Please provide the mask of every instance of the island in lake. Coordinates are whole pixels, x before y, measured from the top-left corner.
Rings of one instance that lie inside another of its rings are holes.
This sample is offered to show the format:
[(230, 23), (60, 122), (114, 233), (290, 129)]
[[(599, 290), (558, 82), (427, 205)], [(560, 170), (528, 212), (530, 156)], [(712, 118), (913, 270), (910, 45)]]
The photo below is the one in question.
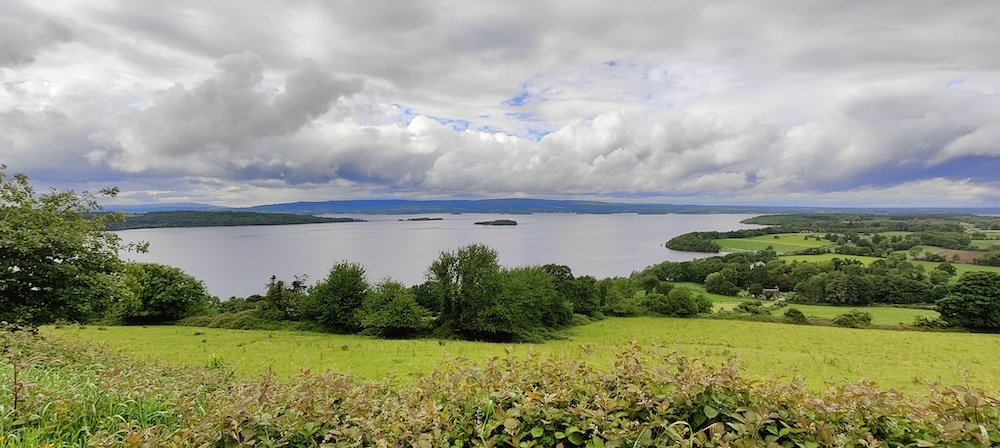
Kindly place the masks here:
[(417, 218), (400, 219), (397, 221), (441, 221), (444, 219), (440, 217), (419, 217)]
[(476, 222), (473, 224), (477, 225), (498, 226), (516, 226), (517, 222), (513, 220), (501, 219), (500, 220), (486, 221)]

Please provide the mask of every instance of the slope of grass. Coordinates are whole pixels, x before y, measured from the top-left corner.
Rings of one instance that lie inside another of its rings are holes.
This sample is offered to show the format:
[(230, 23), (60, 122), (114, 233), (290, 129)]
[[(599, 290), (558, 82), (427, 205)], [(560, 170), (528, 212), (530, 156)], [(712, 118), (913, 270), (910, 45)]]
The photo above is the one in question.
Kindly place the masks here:
[(662, 344), (684, 354), (698, 356), (715, 363), (734, 356), (741, 358), (747, 371), (755, 375), (792, 377), (800, 374), (813, 389), (822, 389), (826, 380), (838, 382), (868, 377), (883, 386), (919, 390), (923, 380), (941, 380), (950, 384), (961, 384), (963, 368), (976, 384), (995, 389), (1000, 385), (1000, 359), (994, 355), (1000, 336), (983, 334), (907, 332), (700, 319), (644, 318), (614, 318), (575, 328), (570, 338), (539, 344), (513, 345), (427, 339), (415, 340), (384, 340), (360, 336), (310, 333), (226, 330), (169, 326), (153, 327), (82, 327), (44, 328), (45, 333), (62, 339), (101, 342), (128, 355), (180, 365), (224, 364), (235, 368), (238, 374), (251, 375), (271, 370), (283, 378), (307, 368), (317, 371), (349, 372), (363, 378), (383, 378), (389, 375), (425, 374), (447, 358), (465, 358), (475, 361), (502, 355), (508, 350), (520, 357), (549, 356), (586, 360), (596, 365), (606, 365), (614, 350), (634, 339), (644, 344)]

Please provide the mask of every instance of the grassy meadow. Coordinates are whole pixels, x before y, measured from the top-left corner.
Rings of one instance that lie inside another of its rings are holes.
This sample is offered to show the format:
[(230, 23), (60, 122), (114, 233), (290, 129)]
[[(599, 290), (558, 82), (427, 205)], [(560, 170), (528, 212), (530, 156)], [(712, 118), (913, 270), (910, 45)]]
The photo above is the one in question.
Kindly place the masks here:
[(770, 246), (778, 253), (792, 252), (812, 248), (826, 246), (832, 244), (828, 241), (818, 241), (814, 239), (805, 239), (805, 236), (813, 236), (812, 234), (790, 233), (786, 234), (765, 235), (747, 238), (726, 238), (712, 240), (716, 243), (719, 244), (724, 252), (752, 250), (763, 250)]
[[(821, 254), (819, 255), (789, 255), (780, 257), (788, 262), (799, 261), (818, 262), (829, 261), (835, 258), (846, 259), (855, 259), (861, 261), (863, 264), (868, 265), (881, 258), (866, 256), (859, 256), (835, 254)], [(1000, 273), (1000, 267), (979, 265), (960, 263), (953, 264), (957, 270), (957, 275), (960, 276), (965, 272), (982, 271)], [(912, 263), (922, 266), (928, 271), (933, 269), (943, 263), (919, 260), (907, 260)]]
[[(824, 305), (796, 304), (789, 304), (788, 308), (797, 308), (804, 313), (807, 317), (811, 317), (831, 319), (853, 309), (858, 309), (868, 312), (872, 315), (872, 323), (876, 325), (912, 325), (916, 317), (920, 316), (932, 318), (939, 316), (938, 312), (928, 309), (907, 308), (886, 306), (854, 307), (847, 307)], [(739, 302), (734, 300), (727, 302), (723, 301), (715, 302), (715, 311), (724, 310), (731, 310), (737, 306)], [(787, 308), (772, 310), (772, 315), (780, 316)]]
[(641, 317), (637, 318), (613, 318), (574, 328), (566, 339), (539, 344), (499, 344), (431, 339), (386, 340), (362, 336), (295, 332), (230, 330), (173, 326), (127, 327), (44, 327), (44, 333), (55, 338), (102, 343), (127, 355), (177, 365), (225, 364), (239, 375), (256, 376), (270, 370), (284, 378), (306, 369), (342, 372), (369, 379), (426, 374), (452, 359), (465, 358), (478, 362), (493, 357), (503, 357), (509, 349), (518, 357), (540, 356), (585, 360), (597, 366), (606, 366), (616, 350), (626, 347), (633, 338), (648, 349), (655, 346), (716, 363), (738, 356), (749, 374), (761, 377), (803, 377), (811, 389), (823, 390), (826, 381), (841, 383), (867, 377), (883, 387), (895, 387), (919, 393), (925, 381), (939, 380), (947, 384), (965, 384), (964, 371), (973, 385), (995, 390), (1000, 383), (1000, 360), (994, 355), (1000, 335), (873, 330), (735, 321)]

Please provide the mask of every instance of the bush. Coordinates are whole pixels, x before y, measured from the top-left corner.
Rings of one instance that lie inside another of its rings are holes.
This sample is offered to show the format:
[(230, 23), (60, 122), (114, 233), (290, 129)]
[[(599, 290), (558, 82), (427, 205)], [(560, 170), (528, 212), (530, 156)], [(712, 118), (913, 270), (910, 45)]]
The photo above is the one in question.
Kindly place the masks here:
[(342, 261), (333, 266), (326, 278), (309, 289), (308, 296), (303, 298), (299, 310), (299, 314), (302, 319), (316, 322), (338, 332), (353, 332), (362, 328), (355, 311), (360, 307), (369, 288), (369, 284), (363, 266), (357, 263)]
[(388, 337), (404, 337), (428, 327), (428, 322), (425, 318), (428, 312), (417, 304), (412, 290), (398, 282), (386, 279), (373, 287), (366, 295), (358, 311), (358, 318), (363, 328), (376, 330), (380, 335)]
[(713, 311), (714, 303), (706, 295), (699, 293), (693, 298), (698, 308), (698, 312), (702, 314), (711, 314)]
[(808, 324), (809, 322), (803, 312), (798, 309), (793, 307), (786, 309), (783, 315), (789, 322), (797, 324)]
[(153, 263), (130, 263), (126, 266), (124, 279), (126, 287), (131, 293), (129, 299), (122, 302), (115, 307), (116, 317), (123, 322), (133, 324), (156, 324), (172, 321), (196, 314), (209, 314), (212, 300), (206, 290), (203, 282), (175, 267)]
[(872, 321), (872, 315), (868, 312), (854, 309), (835, 317), (832, 321), (834, 325), (842, 327), (855, 328), (862, 328), (870, 326)]
[(753, 300), (755, 301), (748, 301), (739, 303), (734, 309), (735, 312), (744, 313), (755, 315), (770, 315), (770, 311), (765, 307), (761, 301)]
[(572, 326), (579, 326), (586, 325), (592, 323), (591, 319), (585, 314), (573, 313)]

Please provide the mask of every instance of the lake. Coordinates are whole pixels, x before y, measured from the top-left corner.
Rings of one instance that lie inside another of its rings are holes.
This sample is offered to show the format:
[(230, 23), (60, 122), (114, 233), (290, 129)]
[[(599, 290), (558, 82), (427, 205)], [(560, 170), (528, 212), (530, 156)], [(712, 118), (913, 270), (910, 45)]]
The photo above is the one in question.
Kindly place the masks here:
[[(264, 293), (271, 276), (290, 281), (296, 275), (307, 275), (310, 286), (323, 278), (336, 262), (346, 260), (363, 264), (372, 282), (389, 276), (410, 286), (425, 281), (425, 271), (440, 253), (474, 243), (486, 244), (497, 250), (502, 265), (509, 267), (553, 263), (569, 266), (575, 276), (590, 275), (598, 278), (623, 276), (663, 261), (684, 261), (711, 255), (669, 250), (662, 245), (672, 237), (692, 231), (729, 230), (753, 227), (738, 222), (756, 215), (722, 214), (640, 215), (636, 214), (544, 214), (522, 215), (483, 214), (432, 215), (353, 215), (368, 222), (265, 226), (142, 229), (117, 232), (126, 242), (147, 241), (151, 247), (147, 254), (126, 254), (129, 259), (175, 266), (204, 281), (210, 293), (224, 299)], [(512, 218), (518, 226), (480, 226), (473, 222)], [(435, 221), (399, 221), (418, 217), (443, 218)]]

